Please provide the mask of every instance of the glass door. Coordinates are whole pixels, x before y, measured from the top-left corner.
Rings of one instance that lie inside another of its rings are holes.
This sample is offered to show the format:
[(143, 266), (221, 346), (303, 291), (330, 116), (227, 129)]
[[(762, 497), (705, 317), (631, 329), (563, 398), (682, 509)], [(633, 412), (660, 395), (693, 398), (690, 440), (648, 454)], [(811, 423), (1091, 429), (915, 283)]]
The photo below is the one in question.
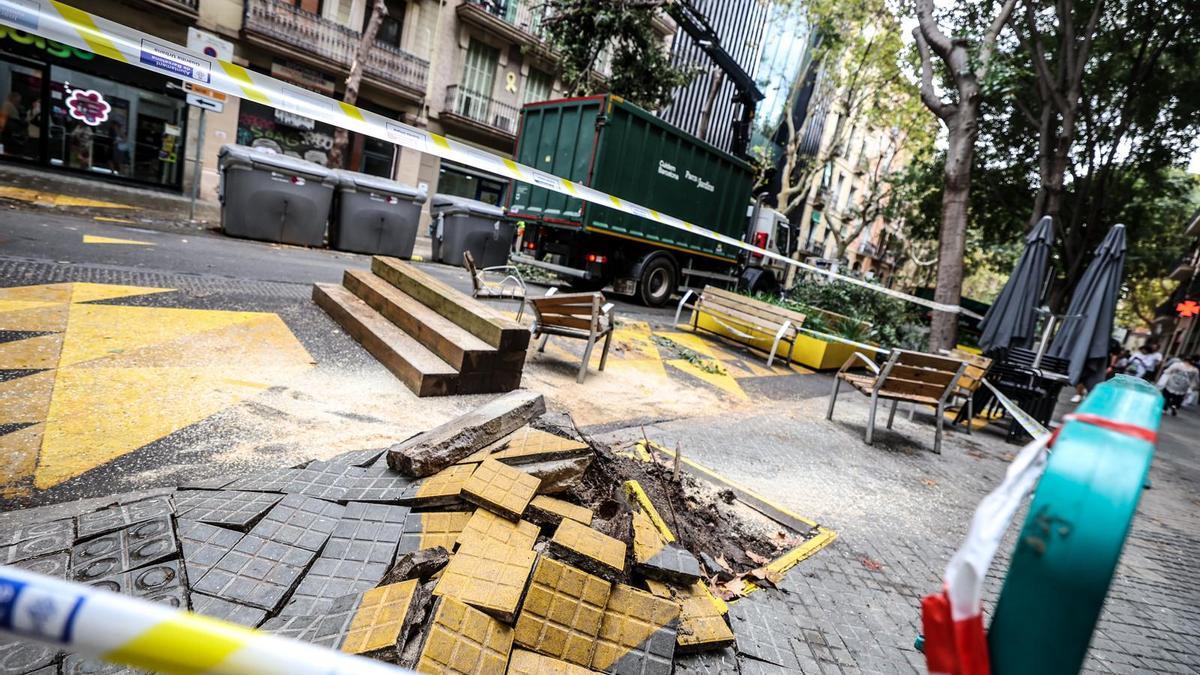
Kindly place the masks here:
[(43, 94), (43, 69), (0, 60), (0, 156), (13, 159), (40, 160), (42, 156), (41, 145), (43, 122), (42, 98)]
[(472, 39), (465, 60), (461, 92), (459, 96), (459, 114), (487, 123), (490, 98), (493, 89), (499, 54), (497, 49)]

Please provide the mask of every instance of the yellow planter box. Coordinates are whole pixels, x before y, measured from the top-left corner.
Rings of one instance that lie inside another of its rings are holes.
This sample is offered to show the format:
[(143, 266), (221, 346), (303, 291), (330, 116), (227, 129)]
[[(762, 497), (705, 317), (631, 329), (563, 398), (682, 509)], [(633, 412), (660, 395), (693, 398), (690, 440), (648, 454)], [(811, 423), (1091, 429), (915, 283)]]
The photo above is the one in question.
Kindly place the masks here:
[[(793, 362), (818, 370), (839, 369), (857, 349), (853, 346), (802, 334), (798, 338), (791, 355)], [(760, 329), (741, 325), (733, 326), (745, 336), (737, 334), (702, 310), (697, 318), (697, 326), (701, 329), (721, 335), (769, 354), (775, 335)], [(781, 344), (776, 355), (777, 359), (786, 359), (789, 345)], [(727, 319), (721, 318), (725, 323), (729, 323)]]

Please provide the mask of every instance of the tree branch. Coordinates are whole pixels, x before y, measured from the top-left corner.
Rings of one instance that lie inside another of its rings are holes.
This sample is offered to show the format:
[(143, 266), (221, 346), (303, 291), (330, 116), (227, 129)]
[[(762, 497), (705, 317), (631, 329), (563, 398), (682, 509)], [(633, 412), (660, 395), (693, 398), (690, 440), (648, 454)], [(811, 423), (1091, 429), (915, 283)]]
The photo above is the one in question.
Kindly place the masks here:
[(933, 72), (931, 59), (930, 46), (922, 30), (918, 27), (913, 29), (913, 33), (920, 58), (921, 69), (920, 92), (921, 100), (930, 111), (942, 120), (947, 120), (952, 111), (951, 106), (939, 98), (933, 90)]
[[(981, 43), (977, 73), (979, 80), (984, 81), (991, 65), (991, 61), (997, 39), (1015, 7), (1017, 0), (1005, 0), (1004, 4), (990, 26)], [(933, 0), (922, 0), (927, 3)]]

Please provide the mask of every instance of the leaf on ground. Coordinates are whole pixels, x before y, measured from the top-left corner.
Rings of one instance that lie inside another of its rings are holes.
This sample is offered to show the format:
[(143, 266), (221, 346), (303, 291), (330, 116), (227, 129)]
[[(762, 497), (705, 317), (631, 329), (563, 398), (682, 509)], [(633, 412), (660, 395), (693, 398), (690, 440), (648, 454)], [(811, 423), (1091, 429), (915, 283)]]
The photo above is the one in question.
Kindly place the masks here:
[(718, 597), (726, 601), (730, 601), (738, 599), (743, 595), (742, 591), (745, 586), (743, 579), (739, 576), (727, 582), (716, 584), (710, 584), (710, 590)]
[(778, 584), (782, 581), (782, 575), (764, 567), (760, 567), (747, 572), (745, 576), (757, 585), (773, 588), (778, 588)]
[(860, 559), (864, 567), (871, 571), (880, 571), (883, 569), (883, 565), (877, 561), (865, 556)]
[(769, 563), (771, 559), (756, 553), (750, 549), (746, 549), (745, 552), (748, 558), (755, 563), (759, 565), (765, 565)]
[(937, 482), (935, 479), (925, 478), (920, 481), (926, 486), (929, 487), (933, 487), (939, 484)]
[(732, 568), (728, 562), (725, 558), (723, 554), (719, 554), (715, 559), (716, 562), (724, 571), (732, 573)]

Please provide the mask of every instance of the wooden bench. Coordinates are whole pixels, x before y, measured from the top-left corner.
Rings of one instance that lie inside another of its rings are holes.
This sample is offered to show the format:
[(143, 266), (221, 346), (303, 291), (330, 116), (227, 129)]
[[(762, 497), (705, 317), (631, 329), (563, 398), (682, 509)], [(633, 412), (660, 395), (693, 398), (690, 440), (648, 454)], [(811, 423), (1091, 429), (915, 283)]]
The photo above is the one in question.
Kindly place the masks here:
[[(826, 419), (832, 420), (840, 385), (844, 381), (871, 399), (865, 438), (867, 444), (872, 444), (877, 408), (880, 400), (891, 400), (892, 404), (886, 427), (892, 428), (897, 405), (902, 401), (915, 404), (933, 406), (936, 410), (936, 426), (934, 451), (940, 454), (943, 426), (943, 416), (947, 402), (954, 393), (967, 366), (966, 362), (954, 358), (904, 350), (893, 350), (888, 360), (881, 368), (863, 354), (856, 352), (844, 364), (835, 377)], [(848, 372), (858, 362), (870, 368), (871, 374), (860, 374)]]
[(992, 359), (984, 356), (956, 349), (949, 352), (948, 357), (963, 361), (966, 365), (951, 397), (961, 401), (959, 409), (955, 419), (955, 424), (965, 421), (968, 434), (973, 433), (972, 422), (975, 416), (974, 399), (992, 365)]
[[(762, 349), (756, 343), (771, 339), (755, 336), (754, 331), (774, 338), (768, 354), (767, 367), (771, 366), (781, 343), (787, 344), (786, 363), (790, 366), (797, 337), (805, 319), (804, 314), (742, 295), (710, 286), (706, 286), (692, 306), (692, 330), (700, 330), (699, 316), (702, 311), (729, 331), (733, 339), (749, 346)], [(676, 323), (687, 301), (693, 293), (689, 290), (681, 301), (676, 314)]]
[(528, 300), (535, 314), (533, 337), (543, 337), (537, 351), (543, 352), (549, 336), (553, 335), (588, 340), (577, 379), (579, 383), (584, 382), (591, 354), (596, 342), (603, 336), (604, 342), (599, 370), (604, 371), (615, 322), (615, 316), (612, 303), (606, 303), (602, 293), (584, 293), (554, 294)]
[[(464, 266), (470, 275), (472, 283), (472, 297), (481, 300), (516, 300), (519, 304), (516, 320), (520, 321), (523, 315), (526, 293), (526, 287), (515, 266), (497, 266), (482, 268), (477, 267), (470, 251), (463, 251), (463, 258)], [(503, 278), (498, 281), (487, 280), (484, 273), (504, 274)]]

